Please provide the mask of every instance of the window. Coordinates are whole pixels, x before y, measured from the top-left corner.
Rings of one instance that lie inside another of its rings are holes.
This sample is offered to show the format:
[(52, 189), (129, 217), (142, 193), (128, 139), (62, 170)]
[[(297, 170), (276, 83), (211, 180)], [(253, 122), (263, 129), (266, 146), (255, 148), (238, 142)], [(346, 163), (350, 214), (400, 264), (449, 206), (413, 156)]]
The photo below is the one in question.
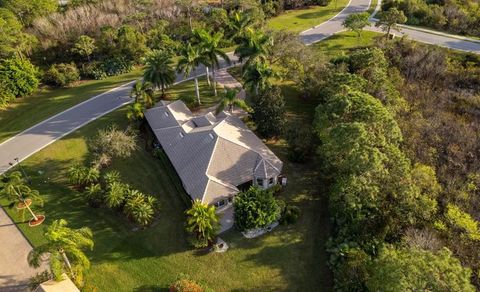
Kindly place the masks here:
[(218, 208), (224, 206), (226, 204), (224, 200), (221, 200), (219, 201), (215, 203), (214, 202), (214, 206)]
[(164, 113), (167, 118), (169, 115), (169, 114), (170, 113), (166, 112)]
[(214, 135), (211, 133), (209, 133), (209, 137), (212, 139), (214, 139)]
[(229, 197), (228, 199), (228, 203), (232, 203), (234, 198), (233, 197)]
[(263, 179), (257, 178), (256, 181), (257, 185), (262, 186), (263, 186)]
[(184, 135), (181, 131), (179, 134), (182, 139), (184, 136)]
[(269, 178), (269, 185), (273, 185), (274, 181), (274, 178)]

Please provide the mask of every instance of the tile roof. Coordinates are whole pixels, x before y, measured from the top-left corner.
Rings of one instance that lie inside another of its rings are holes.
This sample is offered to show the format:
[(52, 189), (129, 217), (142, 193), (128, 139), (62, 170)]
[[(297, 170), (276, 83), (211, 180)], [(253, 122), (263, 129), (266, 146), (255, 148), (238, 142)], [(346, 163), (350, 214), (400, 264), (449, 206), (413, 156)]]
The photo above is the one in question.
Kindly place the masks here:
[(237, 186), (257, 178), (265, 178), (279, 175), (282, 169), (283, 164), (273, 152), (251, 131), (244, 124), (241, 120), (225, 112), (215, 116), (211, 113), (201, 116), (194, 116), (182, 101), (169, 102), (163, 101), (145, 112), (145, 116), (153, 131), (180, 177), (187, 193), (194, 199), (199, 199), (205, 203), (211, 203), (229, 195), (238, 192)]

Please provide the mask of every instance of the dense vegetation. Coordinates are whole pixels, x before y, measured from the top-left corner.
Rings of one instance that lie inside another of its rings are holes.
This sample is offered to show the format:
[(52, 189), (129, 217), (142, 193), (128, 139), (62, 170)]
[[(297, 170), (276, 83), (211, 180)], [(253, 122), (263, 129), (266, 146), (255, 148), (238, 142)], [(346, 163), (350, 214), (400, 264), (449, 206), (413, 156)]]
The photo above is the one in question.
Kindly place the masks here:
[(407, 19), (407, 24), (430, 27), (435, 29), (447, 31), (456, 34), (460, 34), (480, 37), (480, 6), (478, 1), (469, 0), (465, 1), (453, 1), (449, 0), (445, 1), (408, 0), (387, 0), (382, 2), (382, 10), (386, 11), (392, 7), (395, 7), (404, 12)]

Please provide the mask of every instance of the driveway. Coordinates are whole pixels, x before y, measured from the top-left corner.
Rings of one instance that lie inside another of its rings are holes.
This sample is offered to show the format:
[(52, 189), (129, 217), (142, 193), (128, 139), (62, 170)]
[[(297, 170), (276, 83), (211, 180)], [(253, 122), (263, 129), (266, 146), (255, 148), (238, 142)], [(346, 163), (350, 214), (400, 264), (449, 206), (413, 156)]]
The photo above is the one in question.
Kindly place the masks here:
[[(31, 268), (28, 264), (27, 257), (32, 248), (29, 243), (8, 216), (4, 210), (0, 207), (0, 287), (0, 291), (25, 291), (28, 284), (28, 279), (36, 274), (45, 270), (47, 266), (45, 262), (39, 269)], [(33, 227), (36, 228), (43, 228), (41, 227)]]

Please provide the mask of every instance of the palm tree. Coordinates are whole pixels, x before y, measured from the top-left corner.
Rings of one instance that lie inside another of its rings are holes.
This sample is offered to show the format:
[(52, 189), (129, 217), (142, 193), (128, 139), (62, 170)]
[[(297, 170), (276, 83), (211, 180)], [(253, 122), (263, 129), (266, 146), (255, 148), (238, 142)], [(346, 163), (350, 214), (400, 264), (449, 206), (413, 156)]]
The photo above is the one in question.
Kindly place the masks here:
[[(180, 58), (178, 62), (177, 69), (179, 72), (183, 72), (185, 79), (195, 70), (195, 68), (202, 64), (208, 63), (204, 59), (201, 52), (201, 48), (198, 46), (193, 46), (189, 43), (182, 50)], [(197, 76), (194, 76), (195, 86), (198, 103), (199, 105), (201, 104), (200, 97), (199, 89), (198, 80)]]
[(240, 43), (242, 39), (245, 35), (247, 28), (251, 26), (253, 24), (253, 20), (250, 16), (250, 15), (244, 12), (240, 12), (236, 11), (230, 15), (228, 25), (232, 34), (232, 40), (236, 42), (236, 43)]
[(263, 33), (262, 31), (254, 30), (252, 28), (248, 28), (238, 47), (235, 50), (235, 54), (239, 57), (239, 61), (242, 62), (246, 59), (244, 66), (244, 68), (255, 62), (266, 62), (268, 56), (270, 55), (273, 44), (273, 38), (270, 36)]
[(244, 99), (238, 97), (238, 92), (240, 91), (236, 88), (232, 88), (234, 89), (227, 89), (221, 101), (216, 110), (216, 114), (220, 113), (222, 111), (226, 108), (228, 108), (228, 110), (231, 114), (233, 111), (233, 107), (235, 106), (240, 108), (248, 112), (251, 110), (249, 106), (245, 103)]
[(45, 217), (44, 215), (37, 215), (31, 210), (30, 206), (35, 203), (37, 203), (41, 206), (43, 206), (43, 200), (40, 196), (38, 191), (30, 189), (31, 188), (24, 184), (22, 176), (19, 171), (14, 171), (0, 181), (0, 196), (3, 196), (10, 200), (13, 203), (17, 202), (17, 209), (22, 210), (26, 209), (29, 211), (33, 218), (29, 223), (30, 226), (34, 226), (39, 225), (44, 221)]
[(168, 86), (172, 85), (175, 81), (176, 77), (175, 71), (173, 67), (173, 63), (169, 55), (161, 50), (155, 50), (146, 56), (146, 66), (144, 72), (144, 80), (151, 83), (155, 88), (160, 88), (162, 93), (162, 97), (165, 97), (165, 90)]
[(130, 93), (130, 97), (133, 98), (135, 103), (143, 103), (146, 107), (150, 107), (153, 105), (154, 101), (153, 97), (152, 84), (149, 82), (145, 82), (141, 80), (137, 80), (133, 85), (131, 90)]
[(61, 274), (65, 271), (74, 278), (82, 275), (84, 270), (90, 268), (90, 262), (82, 250), (87, 248), (92, 250), (94, 245), (92, 232), (89, 228), (85, 227), (78, 229), (70, 229), (66, 220), (60, 219), (52, 222), (44, 235), (47, 243), (34, 248), (28, 255), (28, 261), (31, 266), (39, 268), (42, 255), (49, 254), (49, 258), (51, 271), (57, 280), (61, 280)]
[(228, 64), (230, 64), (230, 60), (227, 54), (220, 49), (220, 43), (223, 37), (223, 33), (219, 32), (212, 34), (203, 29), (199, 30), (195, 30), (194, 34), (198, 41), (201, 48), (201, 52), (203, 59), (207, 61), (204, 64), (206, 67), (207, 80), (210, 86), (208, 67), (210, 65), (212, 66), (213, 80), (214, 95), (217, 96), (216, 84), (215, 77), (215, 69), (220, 67), (219, 61), (219, 57), (223, 59)]
[(144, 117), (144, 112), (145, 108), (143, 104), (138, 102), (136, 102), (128, 106), (127, 117), (129, 121), (135, 121), (142, 120)]
[(244, 85), (252, 91), (258, 96), (259, 90), (264, 89), (270, 85), (271, 85), (271, 79), (279, 77), (279, 74), (270, 66), (264, 62), (260, 62), (256, 61), (248, 65), (243, 73)]
[(143, 201), (143, 202), (138, 203), (133, 206), (131, 212), (131, 218), (138, 224), (142, 226), (145, 226), (151, 223), (153, 219), (153, 216), (155, 212), (152, 206), (147, 203)]
[(194, 234), (198, 240), (205, 241), (206, 245), (212, 242), (220, 228), (219, 220), (219, 216), (215, 213), (215, 207), (204, 204), (199, 200), (195, 200), (191, 208), (186, 211), (187, 216), (187, 231)]

